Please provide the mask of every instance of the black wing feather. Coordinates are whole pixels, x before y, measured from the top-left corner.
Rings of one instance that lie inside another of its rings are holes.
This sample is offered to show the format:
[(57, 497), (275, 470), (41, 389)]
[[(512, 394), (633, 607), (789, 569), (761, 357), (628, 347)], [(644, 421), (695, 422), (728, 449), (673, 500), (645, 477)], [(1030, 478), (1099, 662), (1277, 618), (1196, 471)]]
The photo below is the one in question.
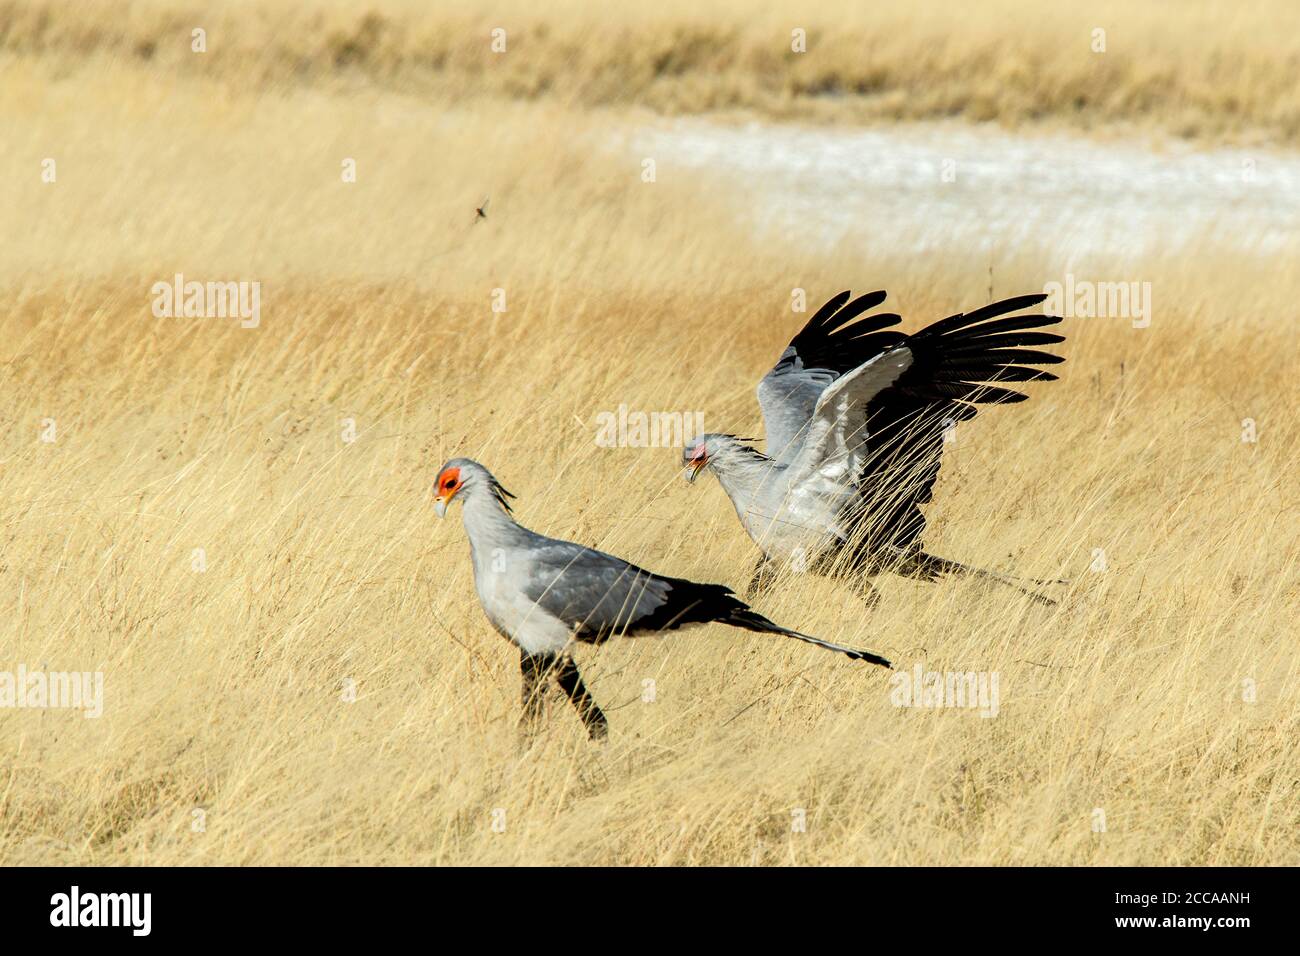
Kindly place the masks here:
[(841, 375), (851, 371), (881, 352), (906, 339), (903, 333), (883, 331), (902, 322), (900, 315), (893, 313), (881, 313), (853, 321), (885, 300), (886, 291), (878, 290), (851, 300), (851, 291), (841, 292), (827, 301), (789, 343), (806, 369), (824, 369)]
[(886, 667), (892, 666), (888, 660), (871, 652), (836, 644), (780, 626), (756, 611), (739, 599), (729, 587), (657, 575), (629, 564), (628, 570), (667, 587), (664, 601), (650, 612), (632, 617), (624, 622), (600, 627), (578, 626), (573, 633), (578, 640), (590, 643), (600, 643), (617, 633), (631, 635), (677, 629), (695, 624), (720, 623), (755, 632), (783, 635), (842, 653), (851, 658)]
[(868, 405), (867, 458), (859, 476), (860, 499), (857, 506), (865, 520), (867, 549), (915, 547), (926, 523), (919, 506), (931, 500), (941, 461), (944, 433), (951, 425), (975, 417), (979, 405), (1021, 403), (1027, 395), (992, 383), (1054, 380), (1057, 376), (1031, 366), (1062, 362), (1061, 356), (1024, 347), (1062, 343), (1064, 336), (1037, 330), (1060, 322), (1060, 317), (1041, 315), (1008, 315), (1043, 302), (1045, 294), (1017, 296), (935, 322), (902, 342), (912, 352), (913, 364), (889, 387), (881, 391)]

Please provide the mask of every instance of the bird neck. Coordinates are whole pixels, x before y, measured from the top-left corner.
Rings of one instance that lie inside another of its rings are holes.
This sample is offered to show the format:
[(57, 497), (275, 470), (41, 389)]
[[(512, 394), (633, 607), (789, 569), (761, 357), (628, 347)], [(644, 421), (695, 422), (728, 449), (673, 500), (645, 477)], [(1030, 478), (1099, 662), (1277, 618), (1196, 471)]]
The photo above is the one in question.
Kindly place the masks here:
[(775, 465), (773, 461), (750, 447), (737, 444), (726, 447), (714, 456), (711, 466), (719, 481), (729, 496), (734, 500), (737, 494), (750, 494), (765, 480), (770, 476)]
[(507, 546), (515, 542), (523, 530), (487, 487), (467, 487), (463, 493), (463, 524), (470, 541), (472, 550), (476, 553), (489, 553), (494, 548)]

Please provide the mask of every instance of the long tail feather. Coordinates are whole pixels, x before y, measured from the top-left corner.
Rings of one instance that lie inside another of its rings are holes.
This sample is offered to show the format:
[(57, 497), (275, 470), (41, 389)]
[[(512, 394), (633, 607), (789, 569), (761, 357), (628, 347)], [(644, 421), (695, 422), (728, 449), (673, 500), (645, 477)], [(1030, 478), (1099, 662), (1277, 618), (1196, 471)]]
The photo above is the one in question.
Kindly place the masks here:
[(923, 552), (919, 552), (915, 557), (915, 567), (924, 573), (936, 575), (945, 573), (962, 574), (993, 581), (1012, 587), (1044, 605), (1053, 606), (1059, 603), (1054, 599), (1030, 589), (1027, 585), (1044, 587), (1056, 584), (1067, 584), (1065, 580), (1049, 580), (1028, 578), (1020, 579), (994, 571), (974, 567), (962, 563)]
[(855, 660), (859, 660), (892, 669), (892, 663), (883, 657), (868, 651), (853, 648), (831, 642), (782, 627), (747, 607), (733, 611), (725, 621), (729, 624), (756, 631), (779, 634), (812, 644), (819, 647), (841, 653)]

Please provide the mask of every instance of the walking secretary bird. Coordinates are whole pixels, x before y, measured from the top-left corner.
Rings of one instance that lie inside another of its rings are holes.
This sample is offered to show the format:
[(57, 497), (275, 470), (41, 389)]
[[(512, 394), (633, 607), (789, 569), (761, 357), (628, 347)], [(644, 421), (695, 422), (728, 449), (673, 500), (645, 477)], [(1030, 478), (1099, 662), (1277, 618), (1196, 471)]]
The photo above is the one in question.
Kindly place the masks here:
[(1063, 357), (1034, 347), (1064, 342), (1063, 336), (1041, 330), (1060, 321), (1059, 316), (1010, 314), (1042, 303), (1045, 294), (1019, 296), (945, 318), (910, 336), (891, 328), (902, 320), (895, 312), (861, 316), (884, 301), (886, 293), (879, 290), (852, 300), (848, 290), (831, 298), (798, 333), (757, 387), (767, 434), (766, 456), (729, 434), (704, 434), (685, 447), (683, 457), (688, 481), (707, 468), (716, 475), (746, 531), (762, 551), (746, 596), (751, 597), (770, 580), (771, 562), (854, 580), (873, 596), (862, 575), (887, 570), (930, 582), (947, 573), (967, 573), (1013, 585), (1043, 603), (1056, 603), (1022, 587), (1019, 580), (929, 554), (920, 541), (926, 523), (920, 507), (930, 501), (948, 429), (977, 415), (979, 405), (1023, 402), (1027, 395), (997, 384), (1055, 380), (1055, 375), (1034, 367), (1062, 362)]
[(515, 522), (508, 500), (511, 496), (484, 466), (470, 459), (458, 458), (448, 462), (438, 471), (435, 509), (440, 518), (455, 499), (463, 503), (463, 524), (470, 543), (475, 586), (482, 608), (493, 627), (519, 648), (525, 725), (535, 725), (542, 709), (545, 684), (553, 674), (594, 740), (608, 735), (608, 720), (590, 694), (570, 653), (573, 641), (597, 644), (617, 636), (632, 636), (716, 622), (743, 629), (794, 638), (863, 661), (889, 667), (889, 662), (878, 655), (825, 641), (775, 624), (740, 601), (728, 587), (659, 575), (602, 552), (535, 533)]

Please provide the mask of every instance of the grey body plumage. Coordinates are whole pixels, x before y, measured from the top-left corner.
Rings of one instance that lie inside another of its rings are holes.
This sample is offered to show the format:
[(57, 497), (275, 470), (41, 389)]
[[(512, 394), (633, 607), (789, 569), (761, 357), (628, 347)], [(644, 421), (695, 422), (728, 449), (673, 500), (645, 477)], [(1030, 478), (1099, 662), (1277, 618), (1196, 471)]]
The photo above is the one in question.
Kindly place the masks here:
[(463, 503), (464, 526), (470, 542), (475, 588), (484, 611), (494, 629), (520, 648), (527, 704), (543, 674), (554, 670), (562, 688), (578, 709), (593, 736), (603, 736), (607, 723), (584, 686), (570, 655), (574, 642), (600, 643), (610, 638), (660, 632), (714, 622), (753, 631), (783, 635), (887, 668), (888, 661), (872, 653), (836, 644), (777, 625), (751, 609), (727, 587), (656, 574), (615, 556), (568, 541), (543, 536), (520, 525), (511, 514), (507, 492), (485, 467), (469, 458), (449, 460), (439, 471), (436, 507), (442, 517), (453, 499)]
[(770, 579), (770, 563), (850, 577), (886, 569), (930, 581), (946, 573), (971, 573), (1019, 586), (1014, 579), (925, 553), (919, 540), (926, 524), (920, 507), (930, 501), (944, 446), (958, 423), (974, 418), (980, 405), (1022, 402), (1027, 396), (998, 383), (1054, 380), (1055, 376), (1034, 366), (1060, 363), (1062, 357), (1036, 348), (1064, 341), (1062, 336), (1041, 330), (1060, 321), (1059, 317), (1009, 314), (1043, 302), (1043, 294), (1017, 297), (943, 319), (910, 336), (893, 329), (902, 319), (895, 313), (866, 314), (886, 298), (880, 291), (854, 299), (845, 291), (829, 300), (793, 339), (756, 389), (767, 430), (767, 456), (726, 434), (707, 434), (687, 446), (682, 457), (692, 478), (707, 467), (719, 478), (744, 528), (762, 552), (751, 583), (751, 592)]

